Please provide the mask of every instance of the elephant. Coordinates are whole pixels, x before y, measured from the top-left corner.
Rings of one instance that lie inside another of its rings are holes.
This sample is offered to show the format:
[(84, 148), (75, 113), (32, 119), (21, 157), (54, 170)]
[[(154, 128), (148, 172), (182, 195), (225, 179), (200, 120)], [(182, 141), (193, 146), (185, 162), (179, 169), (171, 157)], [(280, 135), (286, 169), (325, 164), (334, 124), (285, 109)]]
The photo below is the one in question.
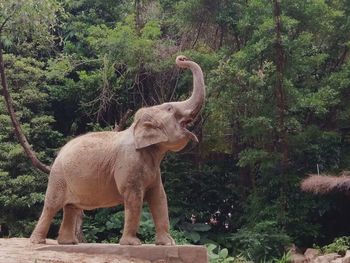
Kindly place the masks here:
[(52, 166), (48, 181), (43, 210), (30, 238), (31, 242), (35, 244), (44, 243), (52, 220), (56, 213), (63, 208), (63, 219), (61, 223), (57, 240), (59, 244), (78, 244), (77, 228), (81, 223), (82, 211), (116, 206), (120, 204), (124, 205), (125, 217), (123, 232), (119, 244), (124, 245), (140, 245), (141, 243), (136, 234), (139, 226), (143, 203), (146, 202), (150, 208), (156, 231), (155, 244), (160, 245), (176, 245), (169, 232), (169, 222), (167, 198), (161, 178), (160, 163), (168, 151), (176, 152), (182, 150), (190, 140), (198, 142), (197, 136), (185, 128), (198, 116), (205, 102), (205, 87), (202, 69), (199, 65), (181, 54), (175, 61), (178, 67), (191, 69), (193, 77), (193, 90), (191, 95), (188, 99), (183, 101), (169, 102), (158, 105), (141, 108), (135, 114), (133, 123), (128, 129), (119, 132), (113, 131), (92, 132), (72, 139), (60, 150)]

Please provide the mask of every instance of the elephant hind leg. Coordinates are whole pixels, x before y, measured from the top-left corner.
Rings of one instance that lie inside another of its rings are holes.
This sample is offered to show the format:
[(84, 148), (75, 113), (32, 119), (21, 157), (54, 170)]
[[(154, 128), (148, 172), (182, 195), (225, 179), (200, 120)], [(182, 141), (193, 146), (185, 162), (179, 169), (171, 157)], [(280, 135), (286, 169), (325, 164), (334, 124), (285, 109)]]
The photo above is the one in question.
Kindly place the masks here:
[(56, 214), (62, 207), (60, 206), (53, 206), (49, 205), (45, 202), (43, 210), (38, 222), (34, 230), (31, 235), (30, 239), (31, 243), (38, 244), (45, 244), (46, 240), (45, 240), (52, 220)]
[[(55, 180), (50, 178), (49, 181), (48, 187), (46, 193), (44, 205), (42, 213), (35, 228), (32, 233), (30, 239), (31, 243), (37, 244), (41, 244), (45, 243), (45, 240), (52, 220), (58, 211), (62, 209), (65, 195), (65, 185), (64, 181), (60, 180), (52, 181), (50, 183), (50, 180)], [(56, 185), (57, 187), (58, 184), (61, 188), (57, 189)]]
[(72, 204), (68, 204), (64, 206), (63, 211), (63, 220), (60, 227), (58, 239), (58, 243), (61, 244), (75, 244), (79, 243), (79, 238), (77, 234), (80, 230), (82, 223), (82, 213), (83, 213), (82, 209), (78, 208)]
[(85, 243), (87, 242), (84, 236), (82, 227), (83, 225), (83, 220), (84, 214), (83, 210), (80, 210), (80, 214), (77, 217), (76, 223), (75, 234), (77, 238), (79, 243)]

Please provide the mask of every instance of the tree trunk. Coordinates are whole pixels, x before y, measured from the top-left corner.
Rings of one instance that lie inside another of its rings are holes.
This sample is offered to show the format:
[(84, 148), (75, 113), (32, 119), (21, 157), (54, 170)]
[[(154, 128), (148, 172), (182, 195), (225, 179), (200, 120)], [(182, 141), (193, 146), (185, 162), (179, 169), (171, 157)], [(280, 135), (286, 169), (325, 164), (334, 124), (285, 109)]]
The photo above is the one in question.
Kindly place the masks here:
[(118, 131), (116, 132), (123, 131), (126, 127), (127, 123), (126, 123), (129, 117), (132, 115), (133, 111), (129, 109), (128, 109), (126, 113), (122, 116), (118, 124), (116, 121), (113, 131)]
[(136, 26), (137, 34), (140, 35), (141, 28), (142, 26), (141, 9), (142, 5), (141, 4), (141, 0), (135, 0), (135, 22)]
[(287, 198), (286, 194), (287, 188), (287, 178), (286, 172), (288, 164), (288, 148), (287, 133), (285, 125), (285, 119), (287, 110), (285, 90), (283, 84), (284, 73), (285, 59), (283, 47), (282, 43), (281, 30), (281, 15), (280, 0), (274, 0), (274, 9), (275, 31), (275, 38), (274, 49), (275, 53), (276, 73), (275, 93), (276, 103), (277, 133), (277, 144), (278, 150), (282, 155), (282, 159), (280, 167), (280, 172), (282, 177), (281, 196), (282, 200), (281, 207), (281, 217), (284, 222), (287, 208)]
[(34, 151), (32, 150), (30, 145), (22, 130), (19, 122), (17, 119), (16, 114), (14, 110), (12, 99), (9, 92), (5, 72), (5, 68), (3, 59), (2, 44), (0, 42), (0, 71), (1, 79), (2, 91), (5, 101), (6, 106), (9, 114), (17, 137), (26, 154), (30, 160), (33, 166), (43, 172), (48, 174), (50, 171), (50, 167), (42, 163), (37, 157)]
[(281, 31), (281, 23), (280, 18), (281, 14), (280, 7), (280, 0), (274, 0), (274, 5), (275, 27), (275, 53), (276, 73), (276, 77), (275, 92), (277, 108), (277, 122), (278, 136), (280, 140), (280, 149), (283, 155), (283, 164), (287, 166), (288, 160), (288, 154), (285, 122), (286, 110), (286, 100), (285, 91), (283, 85), (284, 68), (285, 62), (284, 53), (282, 44)]
[(198, 28), (197, 32), (196, 37), (192, 45), (192, 49), (194, 48), (197, 43), (198, 40), (201, 33), (203, 24), (203, 20), (201, 20), (201, 21)]

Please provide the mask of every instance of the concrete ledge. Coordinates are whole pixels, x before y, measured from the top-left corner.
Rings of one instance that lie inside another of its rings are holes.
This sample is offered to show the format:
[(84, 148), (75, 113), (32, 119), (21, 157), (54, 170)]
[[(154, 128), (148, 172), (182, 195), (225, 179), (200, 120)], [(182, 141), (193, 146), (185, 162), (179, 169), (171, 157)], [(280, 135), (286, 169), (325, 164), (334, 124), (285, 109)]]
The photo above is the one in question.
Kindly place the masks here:
[(142, 245), (138, 246), (129, 246), (114, 244), (107, 244), (83, 243), (76, 245), (45, 245), (35, 249), (42, 251), (53, 251), (71, 253), (101, 254), (109, 254), (121, 256), (146, 260), (159, 263), (208, 263), (207, 249), (203, 246), (186, 245), (170, 246)]

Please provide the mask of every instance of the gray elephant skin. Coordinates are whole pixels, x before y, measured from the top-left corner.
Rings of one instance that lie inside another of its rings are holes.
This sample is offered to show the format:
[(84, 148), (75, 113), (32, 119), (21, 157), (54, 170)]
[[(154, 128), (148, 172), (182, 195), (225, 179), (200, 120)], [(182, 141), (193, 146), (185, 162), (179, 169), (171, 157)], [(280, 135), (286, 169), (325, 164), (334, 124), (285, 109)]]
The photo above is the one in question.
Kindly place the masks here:
[(142, 208), (144, 201), (148, 203), (156, 227), (156, 245), (174, 245), (175, 243), (169, 233), (169, 224), (167, 200), (161, 178), (160, 163), (167, 151), (175, 152), (184, 148), (190, 140), (197, 141), (197, 137), (186, 128), (198, 115), (204, 103), (205, 97), (205, 88), (203, 74), (199, 65), (183, 56), (178, 56), (175, 63), (181, 68), (187, 68), (191, 70), (193, 75), (193, 90), (190, 98), (184, 101), (164, 103), (159, 105), (139, 109), (136, 113), (132, 125), (126, 130), (119, 132), (92, 132), (69, 141), (60, 151), (52, 166), (48, 183), (43, 210), (38, 222), (30, 238), (32, 243), (44, 243), (52, 220), (56, 213), (63, 208), (63, 219), (59, 231), (58, 244), (78, 244), (77, 229), (81, 224), (82, 211), (115, 206), (123, 203), (125, 211), (124, 231), (120, 240), (121, 245), (138, 245), (142, 242), (136, 236), (139, 225)]

